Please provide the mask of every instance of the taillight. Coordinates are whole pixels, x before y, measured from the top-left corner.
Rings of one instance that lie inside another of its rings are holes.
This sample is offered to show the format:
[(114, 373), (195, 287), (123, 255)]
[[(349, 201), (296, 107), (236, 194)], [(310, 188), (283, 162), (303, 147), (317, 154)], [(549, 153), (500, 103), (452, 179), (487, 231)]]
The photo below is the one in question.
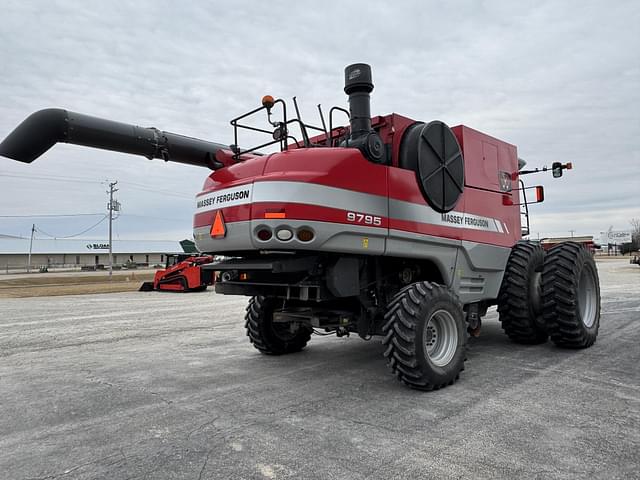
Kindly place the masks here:
[(273, 234), (271, 230), (267, 228), (261, 228), (257, 233), (256, 235), (259, 240), (263, 241), (267, 241), (271, 239)]
[(277, 229), (276, 236), (277, 238), (282, 241), (286, 241), (291, 240), (293, 236), (293, 232), (290, 230), (286, 228), (282, 228), (278, 230)]
[(313, 240), (314, 236), (314, 234), (312, 230), (306, 228), (302, 228), (297, 231), (297, 237), (299, 241), (304, 242), (309, 242)]

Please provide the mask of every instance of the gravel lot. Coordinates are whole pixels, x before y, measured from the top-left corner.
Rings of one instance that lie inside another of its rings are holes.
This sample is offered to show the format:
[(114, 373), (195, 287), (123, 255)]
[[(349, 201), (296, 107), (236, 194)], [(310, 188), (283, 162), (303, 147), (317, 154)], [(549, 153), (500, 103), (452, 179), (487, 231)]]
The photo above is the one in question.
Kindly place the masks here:
[(131, 293), (13, 299), (0, 299), (0, 475), (1, 479), (178, 479), (293, 478), (297, 479), (518, 478), (640, 478), (640, 269), (626, 260), (599, 261), (603, 312), (599, 339), (592, 348), (581, 351), (563, 351), (550, 344), (528, 347), (511, 344), (501, 330), (494, 311), (485, 319), (481, 337), (471, 341), (466, 369), (455, 386), (425, 394), (406, 389), (387, 372), (378, 339), (367, 343), (357, 338), (313, 338), (305, 352), (285, 357), (265, 357), (252, 348), (245, 335), (242, 318), (247, 299), (210, 294)]
[(12, 274), (0, 276), (0, 298), (17, 298), (82, 294), (93, 294), (137, 291), (143, 281), (153, 281), (155, 270), (130, 270), (123, 272), (115, 272), (110, 279), (107, 272), (62, 272), (42, 274)]

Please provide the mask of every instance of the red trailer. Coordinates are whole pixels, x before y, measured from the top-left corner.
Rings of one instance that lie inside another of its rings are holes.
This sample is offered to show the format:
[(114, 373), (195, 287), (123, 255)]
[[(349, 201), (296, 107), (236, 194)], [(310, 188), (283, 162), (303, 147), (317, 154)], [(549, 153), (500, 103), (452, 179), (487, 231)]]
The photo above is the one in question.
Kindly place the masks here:
[(580, 236), (578, 237), (560, 237), (544, 238), (540, 240), (540, 243), (545, 250), (549, 250), (555, 246), (562, 243), (567, 242), (572, 242), (577, 243), (581, 245), (586, 249), (593, 254), (597, 248), (601, 247), (595, 243), (592, 236)]

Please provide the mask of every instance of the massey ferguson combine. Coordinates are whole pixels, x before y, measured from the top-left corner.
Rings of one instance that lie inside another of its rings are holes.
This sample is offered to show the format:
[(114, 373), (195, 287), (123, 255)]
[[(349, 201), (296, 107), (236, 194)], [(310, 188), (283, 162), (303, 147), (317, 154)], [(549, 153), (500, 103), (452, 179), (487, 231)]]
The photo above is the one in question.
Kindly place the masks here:
[[(396, 114), (370, 117), (370, 96), (373, 86), (370, 66), (358, 63), (345, 68), (345, 92), (349, 97), (349, 110), (334, 106), (326, 119), (319, 105), (321, 127), (304, 123), (294, 97), (294, 116), (285, 101), (265, 96), (260, 107), (232, 120), (235, 142), (228, 146), (147, 128), (123, 124), (58, 109), (42, 110), (31, 115), (0, 144), (0, 155), (29, 164), (59, 141), (200, 166), (213, 170), (196, 199), (193, 236), (201, 253), (226, 256), (227, 260), (200, 267), (216, 272), (215, 290), (218, 294), (250, 296), (245, 321), (250, 342), (262, 353), (277, 355), (301, 351), (314, 333), (357, 334), (364, 339), (381, 336), (388, 365), (397, 378), (414, 389), (431, 390), (452, 384), (463, 370), (468, 332), (478, 336), (481, 319), (491, 305), (497, 305), (502, 326), (511, 341), (533, 345), (550, 339), (560, 347), (584, 348), (594, 344), (599, 329), (600, 305), (598, 273), (591, 255), (576, 243), (563, 243), (546, 252), (536, 243), (522, 240), (521, 209), (528, 210), (522, 175), (540, 170), (524, 171), (515, 146), (462, 125), (451, 128), (439, 121), (419, 122)], [(263, 144), (243, 150), (239, 146), (239, 133), (248, 131), (269, 136)], [(349, 116), (349, 126), (333, 127), (336, 114)], [(554, 178), (571, 165), (553, 164)], [(256, 117), (266, 114), (266, 127), (255, 126)], [(544, 199), (542, 187), (533, 187), (538, 201)], [(281, 151), (269, 154), (259, 153), (267, 147)]]

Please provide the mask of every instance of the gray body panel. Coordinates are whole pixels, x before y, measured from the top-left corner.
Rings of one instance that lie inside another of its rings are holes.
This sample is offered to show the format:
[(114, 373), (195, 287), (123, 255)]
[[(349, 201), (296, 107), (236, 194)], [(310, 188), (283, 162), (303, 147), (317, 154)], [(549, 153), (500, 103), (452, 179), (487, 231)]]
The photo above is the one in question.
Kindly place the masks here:
[[(215, 253), (264, 250), (275, 251), (301, 251), (354, 254), (374, 256), (386, 256), (430, 260), (438, 267), (446, 284), (460, 297), (461, 302), (465, 304), (497, 298), (503, 274), (511, 249), (473, 242), (456, 240), (382, 228), (348, 225), (326, 222), (280, 219), (266, 219), (231, 223), (227, 224), (227, 235), (220, 239), (210, 238), (208, 226), (194, 229), (197, 246), (201, 251)], [(257, 240), (255, 232), (263, 227), (268, 227), (275, 231), (284, 226), (295, 231), (300, 228), (311, 228), (317, 236), (310, 242), (301, 242), (295, 237), (285, 242), (278, 240), (274, 235), (271, 240), (265, 242)]]
[(386, 244), (385, 255), (402, 258), (412, 258), (424, 260), (431, 260), (438, 267), (446, 285), (451, 287), (452, 285), (456, 263), (456, 259), (460, 245), (460, 241), (456, 240), (391, 229)]
[[(203, 227), (194, 229), (194, 236), (198, 249), (203, 252), (212, 252), (219, 253), (248, 250), (298, 250), (373, 255), (384, 255), (387, 230), (385, 229), (355, 225), (348, 225), (326, 222), (280, 219), (265, 219), (230, 223), (226, 225), (228, 234), (223, 238), (212, 238), (209, 234), (210, 227)], [(269, 241), (261, 241), (257, 239), (256, 232), (264, 227), (271, 228), (273, 232), (285, 226), (294, 232), (302, 228), (311, 229), (315, 235), (314, 239), (310, 242), (300, 242), (294, 234), (293, 239), (286, 241), (280, 241), (273, 235)]]
[(496, 299), (498, 294), (511, 249), (510, 248), (466, 241), (462, 241), (457, 257), (455, 278), (451, 288), (459, 295), (463, 304), (489, 299)]
[[(209, 233), (210, 226), (194, 228), (194, 238), (200, 251), (210, 253), (272, 251), (304, 251), (356, 255), (379, 256), (427, 260), (436, 265), (446, 285), (458, 294), (463, 304), (496, 299), (511, 248), (434, 236), (382, 227), (382, 218), (388, 218), (504, 234), (506, 227), (499, 219), (452, 211), (453, 223), (427, 205), (422, 205), (377, 195), (317, 184), (294, 181), (276, 181), (264, 180), (200, 194), (197, 199), (197, 211), (201, 212), (247, 204), (290, 202), (322, 206), (348, 212), (360, 212), (369, 216), (370, 224), (285, 219), (257, 219), (228, 223), (225, 238), (212, 238)], [(296, 238), (296, 233), (300, 228), (311, 229), (315, 235), (311, 242), (302, 242)], [(274, 232), (282, 228), (289, 228), (293, 233), (292, 239), (285, 241), (278, 240)], [(274, 234), (268, 242), (259, 240), (256, 233), (263, 228), (270, 228)], [(380, 221), (379, 226), (373, 226), (374, 217)]]

